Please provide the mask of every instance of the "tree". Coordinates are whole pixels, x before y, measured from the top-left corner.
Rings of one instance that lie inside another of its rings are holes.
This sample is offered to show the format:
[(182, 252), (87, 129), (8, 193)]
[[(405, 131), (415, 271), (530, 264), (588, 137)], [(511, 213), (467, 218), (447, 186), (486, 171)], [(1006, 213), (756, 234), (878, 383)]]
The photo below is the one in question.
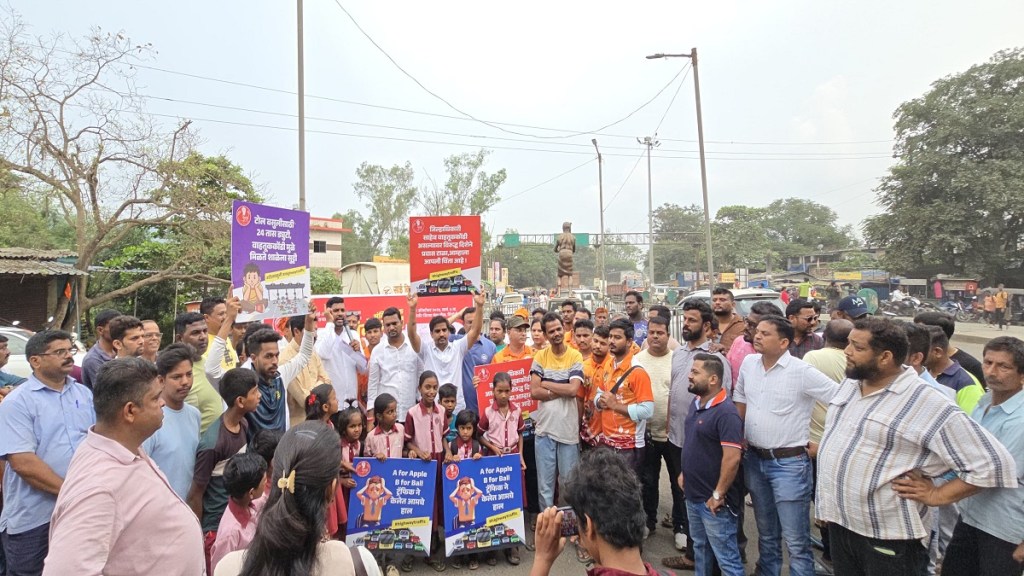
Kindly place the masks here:
[(345, 214), (335, 213), (332, 218), (343, 220), (350, 232), (343, 233), (342, 242), (343, 261), (345, 264), (371, 261), (374, 255), (374, 250), (369, 241), (370, 232), (367, 227), (366, 219), (357, 210), (349, 210)]
[[(666, 280), (676, 272), (693, 271), (701, 267), (700, 260), (704, 240), (703, 209), (694, 204), (684, 207), (674, 204), (666, 203), (654, 210), (655, 257), (654, 268), (657, 277), (650, 281)], [(695, 233), (691, 236), (683, 236), (677, 233)]]
[[(90, 290), (91, 277), (82, 277), (80, 307), (83, 311), (168, 279), (213, 277), (204, 272), (188, 272), (184, 269), (199, 254), (217, 250), (224, 236), (232, 198), (258, 199), (248, 180), (238, 181), (239, 171), (229, 163), (210, 160), (194, 152), (195, 136), (186, 120), (169, 129), (159, 125), (143, 111), (143, 101), (134, 87), (131, 65), (148, 56), (150, 47), (134, 45), (123, 34), (107, 34), (97, 30), (77, 43), (60, 36), (40, 39), (30, 38), (17, 14), (9, 14), (0, 27), (0, 170), (13, 172), (49, 200), (58, 218), (75, 231), (76, 268), (84, 271), (123, 246), (125, 241), (141, 230), (169, 240), (190, 238), (190, 245), (162, 250), (168, 258), (165, 266), (107, 293)], [(67, 316), (68, 301), (62, 295), (53, 314), (57, 325), (70, 326), (72, 319)]]
[(411, 163), (407, 162), (403, 166), (395, 165), (388, 169), (364, 162), (356, 170), (358, 180), (353, 186), (356, 196), (362, 200), (368, 209), (368, 215), (353, 223), (358, 225), (360, 234), (368, 243), (371, 249), (371, 255), (380, 253), (382, 249), (389, 246), (390, 241), (403, 234), (408, 225), (408, 219), (413, 202), (417, 195), (417, 188), (413, 186), (414, 172)]
[(342, 285), (338, 276), (334, 271), (324, 268), (313, 268), (310, 270), (311, 290), (313, 294), (336, 294), (342, 292)]
[(863, 229), (869, 244), (885, 248), (884, 266), (889, 270), (904, 273), (927, 267), (937, 271), (983, 276), (992, 284), (1011, 274), (1020, 274), (1024, 228), (1024, 77), (1024, 48), (997, 52), (989, 61), (936, 81), (925, 95), (900, 105), (895, 112), (896, 143), (893, 150), (898, 159), (876, 190), (876, 200), (884, 212), (868, 219)]
[(506, 170), (503, 168), (492, 174), (485, 172), (482, 168), (490, 154), (490, 150), (482, 149), (477, 152), (450, 156), (443, 160), (448, 178), (444, 186), (440, 188), (432, 182), (431, 190), (425, 191), (417, 200), (428, 215), (483, 215), (501, 199), (497, 191), (507, 178)]
[(0, 246), (15, 246), (37, 249), (73, 249), (75, 231), (58, 217), (49, 198), (44, 194), (24, 188), (22, 179), (8, 172), (0, 172), (0, 221), (4, 222), (0, 229)]

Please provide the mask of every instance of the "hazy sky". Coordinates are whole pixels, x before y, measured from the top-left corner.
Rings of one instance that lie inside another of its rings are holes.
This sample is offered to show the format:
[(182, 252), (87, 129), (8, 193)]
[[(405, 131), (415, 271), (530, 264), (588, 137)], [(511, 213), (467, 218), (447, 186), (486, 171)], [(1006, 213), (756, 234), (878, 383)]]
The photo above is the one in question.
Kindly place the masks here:
[[(934, 80), (988, 59), (996, 51), (1020, 45), (1024, 3), (1018, 1), (706, 2), (399, 2), (338, 0), (372, 38), (417, 80), (458, 108), (482, 120), (531, 126), (505, 126), (513, 135), (461, 116), (407, 78), (361, 34), (334, 0), (305, 0), (305, 65), (307, 104), (307, 209), (317, 216), (361, 207), (351, 191), (357, 165), (364, 161), (387, 166), (412, 161), (419, 184), (443, 183), (443, 157), (484, 147), (494, 149), (487, 170), (508, 169), (501, 202), (484, 218), (498, 233), (513, 227), (524, 233), (557, 233), (563, 220), (573, 220), (575, 232), (598, 231), (598, 168), (595, 161), (539, 187), (533, 187), (595, 158), (590, 139), (596, 136), (604, 154), (605, 226), (618, 232), (647, 230), (647, 170), (642, 160), (627, 180), (642, 150), (635, 138), (656, 133), (662, 142), (653, 159), (653, 203), (701, 203), (692, 75), (688, 72), (671, 108), (680, 79), (634, 116), (597, 134), (539, 139), (593, 130), (622, 118), (656, 94), (685, 65), (685, 59), (647, 61), (644, 55), (698, 48), (711, 210), (730, 204), (760, 206), (783, 197), (810, 198), (835, 208), (842, 223), (854, 224), (876, 211), (872, 186), (891, 163), (892, 113), (900, 103), (923, 94)], [(275, 204), (290, 206), (297, 202), (296, 6), (289, 0), (181, 0), (174, 2), (47, 0), (11, 0), (36, 35), (59, 31), (79, 37), (95, 25), (153, 45), (158, 52), (150, 64), (171, 71), (276, 89), (282, 93), (151, 70), (139, 70), (139, 83), (152, 112), (195, 119), (208, 154), (223, 153), (249, 171)], [(345, 103), (338, 100), (423, 112), (419, 114)], [(252, 109), (247, 113), (209, 105)]]

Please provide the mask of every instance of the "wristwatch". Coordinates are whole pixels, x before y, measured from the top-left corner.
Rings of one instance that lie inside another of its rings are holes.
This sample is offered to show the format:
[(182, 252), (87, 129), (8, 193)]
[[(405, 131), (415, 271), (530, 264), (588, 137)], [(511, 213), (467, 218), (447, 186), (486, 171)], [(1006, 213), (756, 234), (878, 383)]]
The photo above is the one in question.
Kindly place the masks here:
[(717, 501), (721, 501), (723, 499), (720, 493), (716, 490), (712, 492), (712, 498)]

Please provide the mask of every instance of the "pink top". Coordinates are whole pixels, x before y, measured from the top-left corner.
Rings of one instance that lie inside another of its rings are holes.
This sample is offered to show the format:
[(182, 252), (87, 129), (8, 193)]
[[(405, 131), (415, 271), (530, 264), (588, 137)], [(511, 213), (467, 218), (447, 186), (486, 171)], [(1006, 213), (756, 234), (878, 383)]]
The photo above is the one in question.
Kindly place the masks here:
[(236, 550), (241, 550), (248, 547), (255, 534), (259, 512), (266, 501), (266, 497), (252, 501), (245, 509), (229, 497), (226, 513), (222, 516), (211, 552), (211, 567), (215, 570), (218, 563), (225, 555)]
[(91, 427), (71, 460), (68, 473), (56, 502), (50, 529), (50, 554), (46, 559), (43, 575), (92, 574), (123, 575), (130, 574), (151, 574), (191, 576), (205, 574), (206, 566), (201, 527), (194, 513), (176, 494), (161, 471), (143, 451), (134, 454), (118, 442), (98, 434)]
[(752, 344), (746, 341), (742, 335), (735, 339), (732, 344), (726, 357), (730, 364), (731, 368), (733, 387), (738, 380), (740, 366), (744, 358), (749, 355), (755, 353)]
[(442, 435), (446, 429), (444, 425), (444, 411), (439, 405), (435, 403), (432, 410), (428, 409), (420, 402), (407, 411), (405, 426), (405, 441), (411, 441), (418, 451), (426, 451), (435, 456), (443, 454), (444, 450), (442, 442)]
[(351, 442), (345, 439), (341, 439), (342, 460), (350, 464), (354, 463), (354, 458), (363, 456), (362, 455), (361, 443), (359, 441)]
[(503, 454), (518, 452), (519, 437), (524, 427), (521, 409), (514, 403), (510, 402), (507, 415), (502, 415), (496, 404), (493, 402), (486, 407), (480, 417), (479, 428), (484, 434), (487, 441), (502, 449)]
[(375, 457), (380, 454), (384, 455), (388, 458), (401, 458), (402, 456), (404, 441), (404, 427), (400, 424), (396, 422), (390, 432), (384, 432), (379, 426), (375, 427), (367, 436), (365, 440), (365, 455), (368, 457)]

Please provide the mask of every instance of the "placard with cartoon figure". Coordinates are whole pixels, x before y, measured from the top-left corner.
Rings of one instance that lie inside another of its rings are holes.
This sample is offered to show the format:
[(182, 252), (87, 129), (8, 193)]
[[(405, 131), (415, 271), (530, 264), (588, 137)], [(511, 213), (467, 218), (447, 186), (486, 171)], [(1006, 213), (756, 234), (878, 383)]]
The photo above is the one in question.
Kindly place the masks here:
[(231, 236), (231, 278), (235, 296), (240, 297), (242, 309), (237, 321), (242, 322), (307, 314), (310, 291), (309, 253), (310, 233), (308, 213), (236, 200), (233, 204)]
[(445, 545), (446, 557), (523, 545), (525, 535), (525, 524), (522, 507), (522, 475), (519, 455), (505, 455), (449, 463), (444, 466), (442, 495), (444, 499)]
[(418, 459), (389, 459), (383, 462), (370, 458), (355, 458), (355, 486), (350, 492), (346, 544), (364, 546), (372, 552), (388, 552), (426, 556), (430, 550), (436, 485), (437, 463), (433, 461), (424, 462)]

